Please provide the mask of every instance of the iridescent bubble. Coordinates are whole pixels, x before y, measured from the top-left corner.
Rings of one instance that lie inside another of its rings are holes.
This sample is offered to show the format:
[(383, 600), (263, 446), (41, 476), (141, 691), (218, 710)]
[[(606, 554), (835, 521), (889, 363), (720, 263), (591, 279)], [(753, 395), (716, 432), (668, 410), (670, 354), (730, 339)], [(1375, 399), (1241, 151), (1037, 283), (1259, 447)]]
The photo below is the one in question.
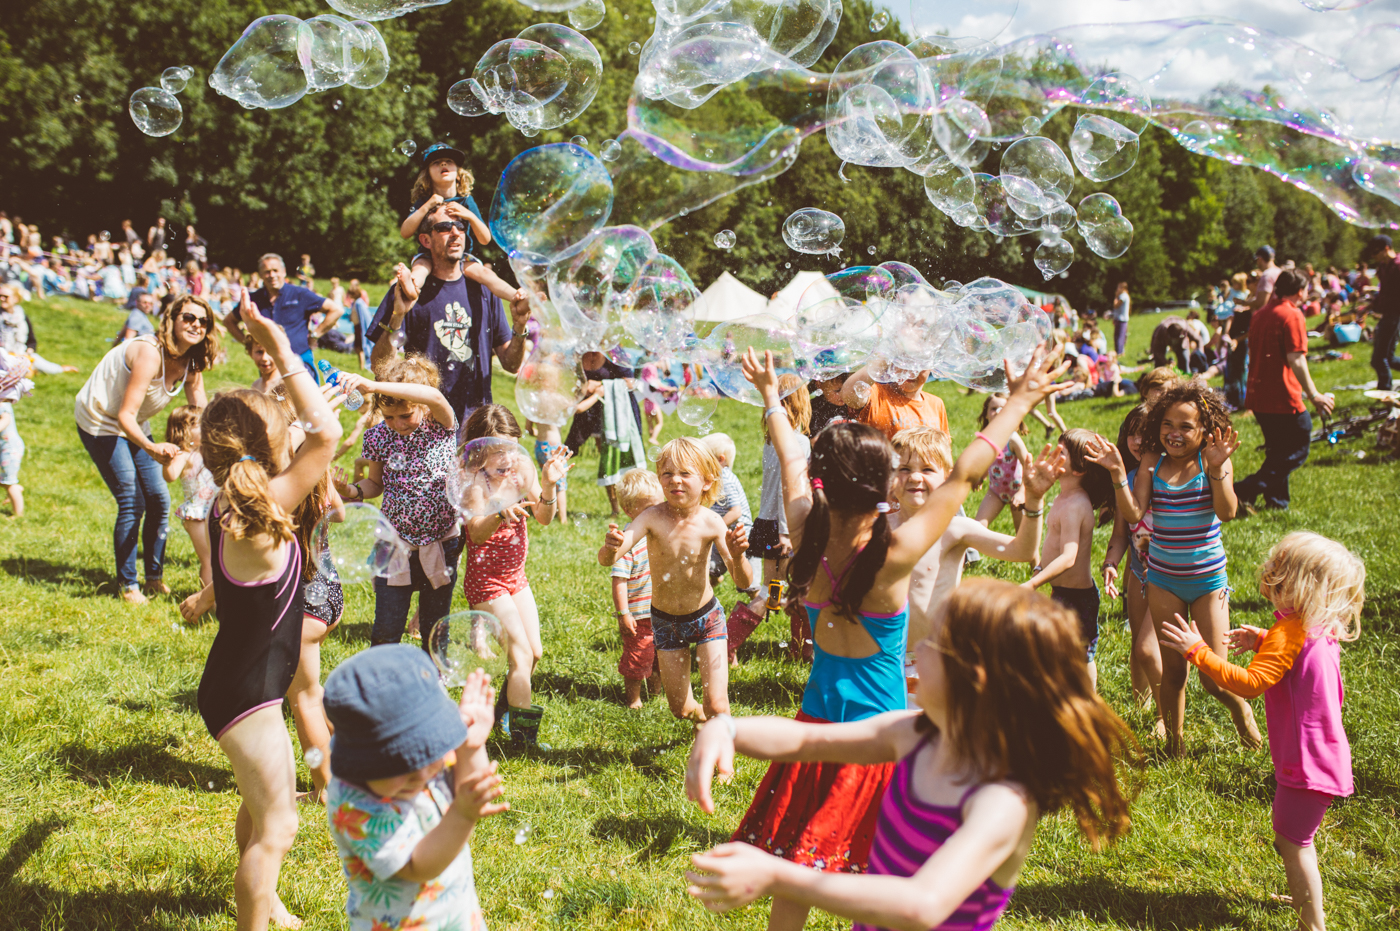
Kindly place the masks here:
[(736, 235), (732, 230), (724, 229), (715, 234), (713, 241), (715, 246), (722, 249), (732, 249), (736, 242)]
[(684, 109), (695, 109), (727, 86), (746, 77), (772, 57), (757, 32), (744, 22), (693, 23), (669, 36), (665, 43), (653, 40), (639, 65), (638, 87), (648, 99), (663, 99)]
[(343, 105), (343, 101), (337, 98), (332, 104), (332, 109), (335, 111), (339, 111)]
[(395, 18), (420, 9), (449, 2), (449, 0), (327, 0), (328, 5), (338, 12), (354, 19), (377, 21)]
[(580, 31), (588, 31), (599, 25), (606, 16), (606, 7), (603, 0), (585, 0), (583, 2), (568, 11), (568, 19), (571, 26)]
[(521, 264), (513, 258), (512, 266), (521, 285), (531, 292), (532, 320), (539, 326), (533, 347), (517, 373), (515, 381), (515, 401), (520, 411), (529, 421), (562, 427), (566, 425), (574, 412), (578, 384), (575, 355), (576, 340), (562, 327), (554, 303), (538, 300), (542, 282), (521, 273)]
[(647, 449), (647, 457), (649, 461), (654, 463), (658, 462), (661, 456), (661, 446), (653, 444)]
[(1038, 208), (1037, 216), (1066, 200), (1073, 187), (1074, 172), (1069, 160), (1059, 146), (1049, 139), (1036, 136), (1021, 139), (1011, 144), (1003, 154), (1000, 166), (1000, 177), (1007, 193), (1017, 200)]
[(388, 520), (379, 509), (367, 504), (346, 503), (343, 521), (336, 521), (330, 512), (320, 521), (312, 537), (319, 542), (316, 555), (322, 576), (338, 579), (345, 584), (358, 584), (387, 574), (395, 555), (404, 550), (404, 544)]
[(706, 378), (685, 387), (677, 407), (677, 415), (680, 420), (688, 425), (697, 427), (708, 422), (716, 412), (720, 395), (718, 389)]
[(1043, 240), (1034, 252), (1034, 263), (1041, 272), (1046, 281), (1063, 272), (1072, 264), (1074, 253), (1072, 245), (1062, 238), (1057, 237)]
[(638, 55), (641, 51), (641, 43), (634, 41), (628, 44), (627, 49), (628, 53), (632, 55)]
[(246, 108), (279, 109), (295, 103), (307, 93), (309, 85), (299, 50), (308, 27), (299, 19), (282, 13), (258, 18), (246, 28), (240, 38), (225, 54), (208, 78), (210, 86), (223, 95), (231, 97)]
[(160, 80), (161, 88), (172, 94), (179, 94), (184, 90), (193, 74), (193, 70), (185, 66), (172, 66), (163, 71)]
[(795, 251), (815, 255), (840, 253), (840, 246), (845, 234), (844, 222), (836, 214), (816, 208), (809, 207), (796, 210), (786, 218), (783, 227), (783, 238), (786, 244)]
[(358, 39), (358, 30), (351, 31), (349, 21), (332, 14), (324, 14), (304, 21), (305, 28), (300, 33), (298, 53), (308, 80), (308, 92), (316, 92), (344, 85), (348, 77), (355, 69), (351, 53), (352, 45), (347, 42), (347, 36), (353, 35)]
[(587, 137), (580, 135), (571, 136), (570, 142), (574, 145), (584, 148), (588, 148), (588, 141)]
[(401, 153), (407, 157), (411, 157), (416, 154), (418, 148), (415, 140), (408, 139), (403, 141), (399, 144), (398, 149)]
[(478, 669), (483, 670), (496, 683), (503, 686), (508, 672), (508, 654), (509, 638), (505, 629), (496, 615), (486, 611), (466, 610), (449, 614), (434, 625), (428, 636), (429, 655), (438, 669), (442, 683), (450, 688), (464, 685), (468, 676)]
[(1119, 72), (1104, 75), (1093, 82), (1079, 98), (1084, 106), (1115, 111), (1120, 122), (1128, 124), (1129, 130), (1137, 134), (1145, 127), (1153, 106), (1151, 98), (1144, 84), (1133, 76)]
[(600, 157), (605, 161), (610, 162), (615, 161), (620, 157), (622, 150), (621, 144), (616, 139), (609, 139), (604, 141), (600, 149)]
[(670, 256), (658, 253), (646, 263), (627, 290), (621, 320), (624, 334), (632, 342), (653, 355), (668, 355), (683, 348), (688, 339), (693, 339), (694, 305), (701, 293), (682, 266)]
[(931, 114), (936, 96), (927, 74), (912, 52), (895, 42), (877, 41), (859, 46), (843, 57), (829, 83), (827, 103), (827, 140), (838, 157), (854, 164), (877, 167), (907, 167), (923, 157), (934, 143)]
[(561, 25), (546, 23), (527, 27), (515, 39), (498, 42), (484, 54), (468, 80), (459, 82), (449, 90), (448, 102), (454, 111), (469, 116), (503, 112), (511, 123), (528, 137), (542, 130), (558, 128), (574, 119), (589, 106), (601, 85), (602, 61), (593, 45), (578, 32)]
[(500, 437), (485, 437), (469, 441), (463, 446), (459, 456), (459, 471), (457, 487), (460, 494), (459, 510), (466, 517), (481, 517), (495, 514), (524, 500), (536, 482), (536, 468), (532, 455), (514, 439)]
[(765, 351), (772, 351), (775, 366), (780, 373), (796, 372), (797, 367), (792, 344), (794, 333), (786, 322), (768, 314), (759, 314), (720, 324), (702, 341), (701, 357), (710, 378), (725, 396), (755, 406), (762, 407), (763, 401), (757, 390), (743, 375), (742, 360), (746, 351), (751, 348), (761, 357)]
[(1133, 234), (1133, 225), (1122, 214), (1118, 202), (1108, 194), (1100, 193), (1087, 196), (1081, 201), (1078, 208), (1078, 228), (1088, 246), (1095, 254), (1111, 259), (1121, 257), (1131, 245)]
[(613, 185), (611, 177), (600, 160), (585, 149), (564, 142), (533, 148), (519, 154), (508, 164), (497, 185), (491, 208), (489, 225), (496, 240), (507, 252), (519, 251), (533, 253), (556, 260), (577, 251), (591, 234), (606, 225), (612, 209)]
[(884, 29), (889, 24), (890, 18), (888, 11), (880, 10), (873, 14), (869, 21), (868, 26), (870, 32), (878, 32)]
[(137, 128), (147, 135), (157, 137), (169, 135), (179, 128), (183, 120), (183, 110), (177, 98), (170, 92), (160, 88), (146, 87), (133, 92), (129, 100), (129, 113)]
[(549, 293), (563, 326), (577, 337), (584, 348), (605, 350), (617, 345), (623, 334), (623, 316), (630, 308), (630, 288), (649, 261), (658, 254), (655, 244), (649, 233), (636, 226), (604, 227), (587, 238), (575, 252), (550, 264), (547, 272)]
[(1070, 138), (1070, 148), (1075, 164), (1083, 175), (1092, 180), (1102, 182), (1121, 176), (1135, 165), (1139, 149), (1139, 139), (1136, 133), (1114, 120), (1097, 114), (1087, 114), (1080, 117)]
[(389, 54), (385, 43), (377, 28), (367, 21), (357, 20), (349, 24), (345, 31), (345, 43), (349, 69), (346, 78), (346, 84), (359, 89), (369, 89), (379, 86), (387, 77), (389, 69)]

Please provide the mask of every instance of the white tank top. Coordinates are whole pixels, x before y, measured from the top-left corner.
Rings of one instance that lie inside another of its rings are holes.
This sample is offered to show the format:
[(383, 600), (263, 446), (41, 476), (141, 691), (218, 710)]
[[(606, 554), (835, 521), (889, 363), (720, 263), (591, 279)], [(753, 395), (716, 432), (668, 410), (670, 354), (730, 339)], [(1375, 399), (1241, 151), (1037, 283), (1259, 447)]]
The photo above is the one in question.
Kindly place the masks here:
[[(125, 435), (116, 418), (129, 382), (131, 371), (125, 359), (129, 342), (112, 347), (99, 363), (75, 399), (75, 419), (79, 428), (93, 436), (120, 436)], [(149, 421), (172, 402), (183, 386), (183, 375), (172, 392), (165, 389), (165, 355), (154, 336), (147, 334), (135, 339), (155, 346), (161, 355), (160, 375), (150, 383), (135, 418), (146, 437), (150, 436)]]

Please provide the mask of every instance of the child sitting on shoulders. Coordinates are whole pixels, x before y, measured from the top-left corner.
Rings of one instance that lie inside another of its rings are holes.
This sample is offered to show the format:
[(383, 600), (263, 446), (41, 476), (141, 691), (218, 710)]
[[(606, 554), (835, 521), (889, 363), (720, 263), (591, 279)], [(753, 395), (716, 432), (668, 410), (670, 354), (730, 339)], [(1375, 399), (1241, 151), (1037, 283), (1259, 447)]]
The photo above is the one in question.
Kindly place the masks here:
[(1245, 625), (1227, 635), (1234, 651), (1256, 651), (1255, 657), (1244, 670), (1219, 657), (1202, 638), (1194, 618), (1188, 628), (1180, 613), (1162, 624), (1162, 645), (1180, 654), (1219, 687), (1248, 700), (1264, 695), (1270, 750), (1277, 785), (1272, 810), (1275, 847), (1283, 859), (1292, 905), (1299, 915), (1299, 927), (1319, 931), (1325, 928), (1322, 881), (1313, 839), (1333, 798), (1352, 796), (1354, 789), (1351, 754), (1342, 718), (1343, 685), (1340, 667), (1340, 642), (1359, 638), (1366, 569), (1360, 560), (1339, 543), (1308, 531), (1288, 533), (1271, 551), (1260, 571), (1260, 593), (1274, 605), (1276, 622), (1269, 630)]
[[(747, 535), (740, 523), (729, 529), (708, 507), (719, 495), (720, 466), (706, 446), (685, 436), (666, 443), (656, 465), (666, 501), (643, 511), (623, 529), (611, 522), (597, 561), (607, 567), (645, 539), (654, 576), (659, 573), (662, 582), (652, 588), (652, 624), (663, 684), (672, 715), (700, 722), (728, 711), (726, 630), (725, 615), (713, 593), (708, 573), (710, 548), (715, 547), (741, 590), (754, 585), (752, 569), (746, 557)], [(689, 646), (694, 643), (703, 686), (703, 707), (696, 703), (691, 690)]]
[[(659, 692), (660, 680), (651, 620), (651, 598), (652, 586), (646, 540), (642, 540), (630, 551), (619, 556), (611, 568), (612, 596), (622, 642), (622, 652), (618, 667), (619, 672), (624, 678), (628, 708), (640, 709), (643, 704), (641, 688), (645, 679), (650, 696)], [(645, 510), (662, 504), (665, 498), (656, 475), (642, 468), (625, 472), (617, 484), (618, 503), (631, 521)]]
[[(720, 478), (720, 496), (709, 508), (721, 516), (727, 527), (732, 527), (737, 522), (743, 525), (746, 533), (750, 533), (753, 523), (752, 514), (745, 490), (733, 469), (737, 454), (736, 444), (729, 435), (722, 433), (712, 433), (699, 440), (716, 459), (721, 467)], [(710, 568), (711, 584), (716, 586), (725, 573), (724, 565), (717, 552), (712, 550)], [(758, 591), (756, 587), (745, 593), (751, 597)]]
[(344, 870), (347, 886), (346, 912), (351, 931), (410, 926), (419, 931), (484, 930), (485, 925), (476, 891), (469, 841), (478, 820), (509, 810), (508, 803), (498, 802), (502, 781), (483, 747), (492, 727), (493, 690), (481, 669), (469, 675), (456, 708), (440, 685), (436, 668), (423, 652), (404, 643), (360, 652), (338, 665), (325, 684), (325, 709), (335, 729), (327, 803), (329, 826)]
[[(492, 242), (491, 232), (481, 217), (482, 211), (471, 196), (474, 177), (471, 171), (465, 168), (465, 156), (461, 151), (442, 143), (434, 143), (422, 154), (422, 168), (412, 187), (411, 198), (413, 205), (410, 213), (401, 224), (400, 233), (403, 239), (415, 239), (422, 231), (419, 226), (437, 205), (445, 203), (453, 221), (461, 223), (467, 233), (463, 272), (467, 278), (485, 287), (504, 302), (524, 299), (527, 292), (509, 285), (472, 253), (472, 238), (483, 245)], [(431, 258), (422, 252), (413, 257), (411, 272), (416, 291), (420, 293), (432, 269)]]
[(1101, 438), (1091, 431), (1075, 427), (1061, 436), (1060, 445), (1067, 455), (1068, 468), (1060, 477), (1060, 493), (1050, 507), (1042, 565), (1035, 568), (1033, 576), (1026, 584), (1033, 589), (1051, 582), (1053, 599), (1070, 608), (1079, 619), (1081, 636), (1086, 650), (1090, 682), (1096, 685), (1095, 655), (1097, 650), (1100, 595), (1092, 569), (1092, 540), (1097, 514), (1101, 508), (1112, 507), (1114, 500), (1114, 484), (1108, 470), (1091, 458)]

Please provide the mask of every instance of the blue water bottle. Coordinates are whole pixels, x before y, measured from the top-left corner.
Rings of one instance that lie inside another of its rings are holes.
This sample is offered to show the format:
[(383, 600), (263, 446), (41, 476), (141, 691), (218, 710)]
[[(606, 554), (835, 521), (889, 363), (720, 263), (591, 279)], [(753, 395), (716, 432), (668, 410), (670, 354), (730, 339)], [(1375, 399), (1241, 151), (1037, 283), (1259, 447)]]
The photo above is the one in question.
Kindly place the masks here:
[[(334, 385), (338, 383), (340, 371), (323, 359), (317, 361), (317, 367), (325, 377), (328, 384)], [(344, 406), (347, 410), (354, 411), (359, 409), (363, 403), (363, 397), (357, 390), (351, 389), (346, 395)]]

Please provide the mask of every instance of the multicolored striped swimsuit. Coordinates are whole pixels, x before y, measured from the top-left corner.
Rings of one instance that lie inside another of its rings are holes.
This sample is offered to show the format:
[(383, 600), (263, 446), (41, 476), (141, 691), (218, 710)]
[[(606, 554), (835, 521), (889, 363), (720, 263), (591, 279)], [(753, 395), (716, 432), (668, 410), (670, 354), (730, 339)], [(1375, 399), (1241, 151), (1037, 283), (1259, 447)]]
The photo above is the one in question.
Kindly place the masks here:
[(1151, 507), (1154, 519), (1148, 552), (1147, 581), (1190, 604), (1201, 597), (1229, 587), (1220, 521), (1214, 510), (1213, 498), (1202, 456), (1198, 453), (1199, 474), (1180, 485), (1170, 485), (1159, 477), (1155, 465), (1153, 471)]
[[(883, 799), (869, 859), (868, 874), (910, 877), (963, 825), (962, 808), (970, 796), (983, 786), (979, 784), (969, 787), (956, 806), (931, 805), (917, 799), (912, 783), (915, 761), (933, 735), (926, 735), (913, 751), (899, 761)], [(1003, 889), (989, 877), (943, 922), (932, 931), (985, 931), (993, 926), (1006, 908), (1014, 891), (1014, 887)], [(856, 922), (851, 931), (884, 931), (875, 926)]]

